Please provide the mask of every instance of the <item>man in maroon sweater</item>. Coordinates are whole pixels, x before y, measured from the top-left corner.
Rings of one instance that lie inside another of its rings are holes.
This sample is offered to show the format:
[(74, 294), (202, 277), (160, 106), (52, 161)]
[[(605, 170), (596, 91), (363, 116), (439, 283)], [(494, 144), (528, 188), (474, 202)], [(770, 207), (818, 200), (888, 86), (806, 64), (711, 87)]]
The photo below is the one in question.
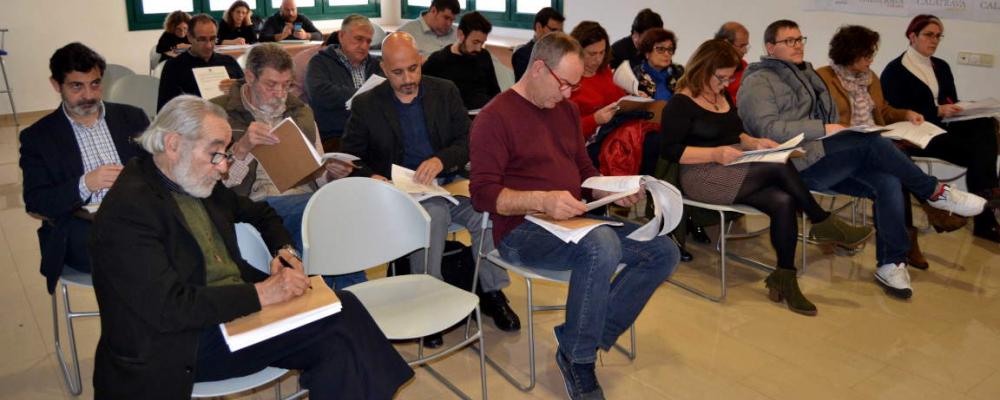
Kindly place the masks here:
[[(579, 129), (580, 119), (577, 107), (567, 100), (579, 84), (583, 70), (581, 46), (566, 34), (555, 32), (544, 36), (535, 46), (526, 72), (513, 87), (494, 98), (476, 118), (470, 136), (471, 192), (475, 209), (491, 212), (494, 240), (501, 255), (506, 261), (538, 268), (573, 271), (569, 286), (565, 323), (554, 328), (559, 345), (556, 360), (564, 377), (568, 394), (574, 399), (603, 399), (603, 394), (593, 371), (597, 348), (608, 350), (636, 318), (654, 291), (673, 271), (678, 261), (678, 249), (663, 236), (642, 243), (625, 237), (638, 227), (627, 223), (621, 227), (602, 226), (593, 230), (576, 244), (564, 242), (534, 223), (525, 223), (524, 214), (541, 213), (559, 221), (584, 214), (587, 210), (583, 201), (582, 181), (598, 174), (587, 154)], [(620, 205), (631, 206), (641, 199), (642, 193), (617, 201)], [(609, 193), (594, 191), (589, 197), (600, 198)], [(620, 263), (627, 266), (611, 280)]]

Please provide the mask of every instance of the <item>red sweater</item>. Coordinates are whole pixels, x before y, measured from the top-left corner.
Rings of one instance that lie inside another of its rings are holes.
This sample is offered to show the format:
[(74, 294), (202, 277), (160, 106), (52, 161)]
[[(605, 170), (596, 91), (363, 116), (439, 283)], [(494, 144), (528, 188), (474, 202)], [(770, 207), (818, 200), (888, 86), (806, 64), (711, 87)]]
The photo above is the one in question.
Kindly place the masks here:
[(734, 73), (733, 78), (733, 82), (731, 82), (727, 88), (727, 92), (729, 93), (731, 99), (735, 101), (737, 93), (741, 83), (742, 76), (748, 65), (747, 61), (740, 59), (741, 67)]
[(474, 119), (470, 135), (470, 151), (471, 173), (470, 191), (475, 209), (491, 213), (494, 243), (499, 243), (503, 237), (524, 221), (523, 216), (502, 216), (497, 213), (496, 204), (499, 195), (503, 188), (525, 191), (542, 190), (566, 190), (580, 200), (582, 193), (581, 184), (585, 179), (598, 174), (586, 152), (584, 142), (578, 134), (580, 117), (576, 108), (571, 102), (562, 101), (552, 109), (540, 109), (513, 90), (507, 90), (495, 97)]
[(612, 70), (606, 66), (590, 77), (582, 77), (580, 89), (572, 94), (571, 101), (577, 105), (581, 118), (580, 131), (584, 139), (588, 138), (596, 132), (598, 125), (594, 119), (594, 112), (618, 100), (625, 95), (625, 91), (614, 84)]

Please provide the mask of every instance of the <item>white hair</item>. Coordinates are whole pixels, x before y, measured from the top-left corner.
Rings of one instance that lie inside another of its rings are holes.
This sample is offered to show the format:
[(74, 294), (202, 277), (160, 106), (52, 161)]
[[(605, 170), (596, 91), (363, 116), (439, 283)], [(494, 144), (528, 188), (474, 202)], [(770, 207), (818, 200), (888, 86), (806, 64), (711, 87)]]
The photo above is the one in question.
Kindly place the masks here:
[(228, 118), (225, 111), (219, 106), (205, 99), (190, 95), (181, 95), (166, 103), (143, 134), (136, 139), (137, 143), (149, 153), (158, 154), (165, 151), (165, 138), (168, 133), (175, 132), (181, 135), (185, 141), (192, 142), (196, 141), (202, 137), (204, 120), (210, 113), (224, 119)]

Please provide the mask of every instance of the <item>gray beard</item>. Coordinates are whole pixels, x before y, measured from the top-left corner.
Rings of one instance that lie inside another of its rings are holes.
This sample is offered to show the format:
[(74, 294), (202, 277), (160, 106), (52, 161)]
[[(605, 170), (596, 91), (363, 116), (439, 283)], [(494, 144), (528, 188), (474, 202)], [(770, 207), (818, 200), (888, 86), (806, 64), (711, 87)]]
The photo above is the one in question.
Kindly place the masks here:
[(219, 178), (217, 175), (210, 180), (191, 174), (192, 158), (191, 153), (194, 149), (188, 149), (182, 154), (178, 163), (174, 169), (174, 174), (177, 184), (188, 194), (197, 198), (206, 198), (210, 196), (213, 189)]

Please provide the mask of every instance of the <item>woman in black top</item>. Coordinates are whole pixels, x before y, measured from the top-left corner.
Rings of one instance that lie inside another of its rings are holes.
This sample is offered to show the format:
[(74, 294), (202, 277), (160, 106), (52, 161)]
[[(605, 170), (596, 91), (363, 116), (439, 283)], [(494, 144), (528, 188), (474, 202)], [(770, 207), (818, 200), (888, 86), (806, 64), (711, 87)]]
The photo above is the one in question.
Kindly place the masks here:
[[(933, 56), (944, 35), (942, 21), (933, 15), (917, 15), (911, 22), (906, 31), (910, 46), (903, 54), (887, 64), (881, 76), (881, 87), (886, 100), (894, 107), (914, 110), (922, 114), (925, 120), (938, 125), (948, 132), (932, 139), (925, 149), (914, 148), (906, 149), (909, 155), (940, 158), (967, 168), (966, 182), (970, 192), (982, 195), (988, 199), (993, 198), (998, 186), (996, 163), (998, 153), (996, 120), (992, 118), (981, 118), (946, 123), (941, 121), (963, 110), (955, 103), (959, 101), (953, 75), (947, 62)], [(1000, 243), (1000, 227), (992, 212), (984, 212), (974, 218), (974, 236)]]
[(229, 8), (223, 16), (222, 20), (219, 25), (218, 39), (218, 43), (224, 45), (239, 45), (254, 44), (258, 42), (257, 35), (254, 30), (254, 26), (252, 22), (252, 11), (247, 3), (242, 0), (236, 0)]
[(159, 39), (156, 48), (156, 52), (161, 54), (160, 63), (176, 56), (190, 47), (187, 35), (191, 18), (191, 16), (185, 12), (178, 10), (169, 14), (164, 22), (164, 31)]
[(770, 139), (753, 137), (746, 133), (734, 105), (725, 90), (740, 63), (740, 56), (732, 46), (723, 40), (709, 40), (701, 45), (692, 56), (672, 98), (662, 112), (663, 140), (662, 157), (681, 164), (681, 185), (686, 196), (694, 200), (716, 204), (747, 204), (770, 216), (770, 239), (777, 256), (777, 270), (765, 279), (771, 301), (786, 300), (789, 310), (806, 315), (816, 315), (817, 309), (801, 292), (798, 286), (794, 263), (797, 240), (797, 210), (802, 209), (813, 223), (809, 236), (820, 243), (852, 247), (860, 246), (873, 232), (870, 228), (849, 225), (819, 206), (791, 164), (762, 162), (725, 165), (740, 157), (744, 151), (772, 148), (778, 145)]

